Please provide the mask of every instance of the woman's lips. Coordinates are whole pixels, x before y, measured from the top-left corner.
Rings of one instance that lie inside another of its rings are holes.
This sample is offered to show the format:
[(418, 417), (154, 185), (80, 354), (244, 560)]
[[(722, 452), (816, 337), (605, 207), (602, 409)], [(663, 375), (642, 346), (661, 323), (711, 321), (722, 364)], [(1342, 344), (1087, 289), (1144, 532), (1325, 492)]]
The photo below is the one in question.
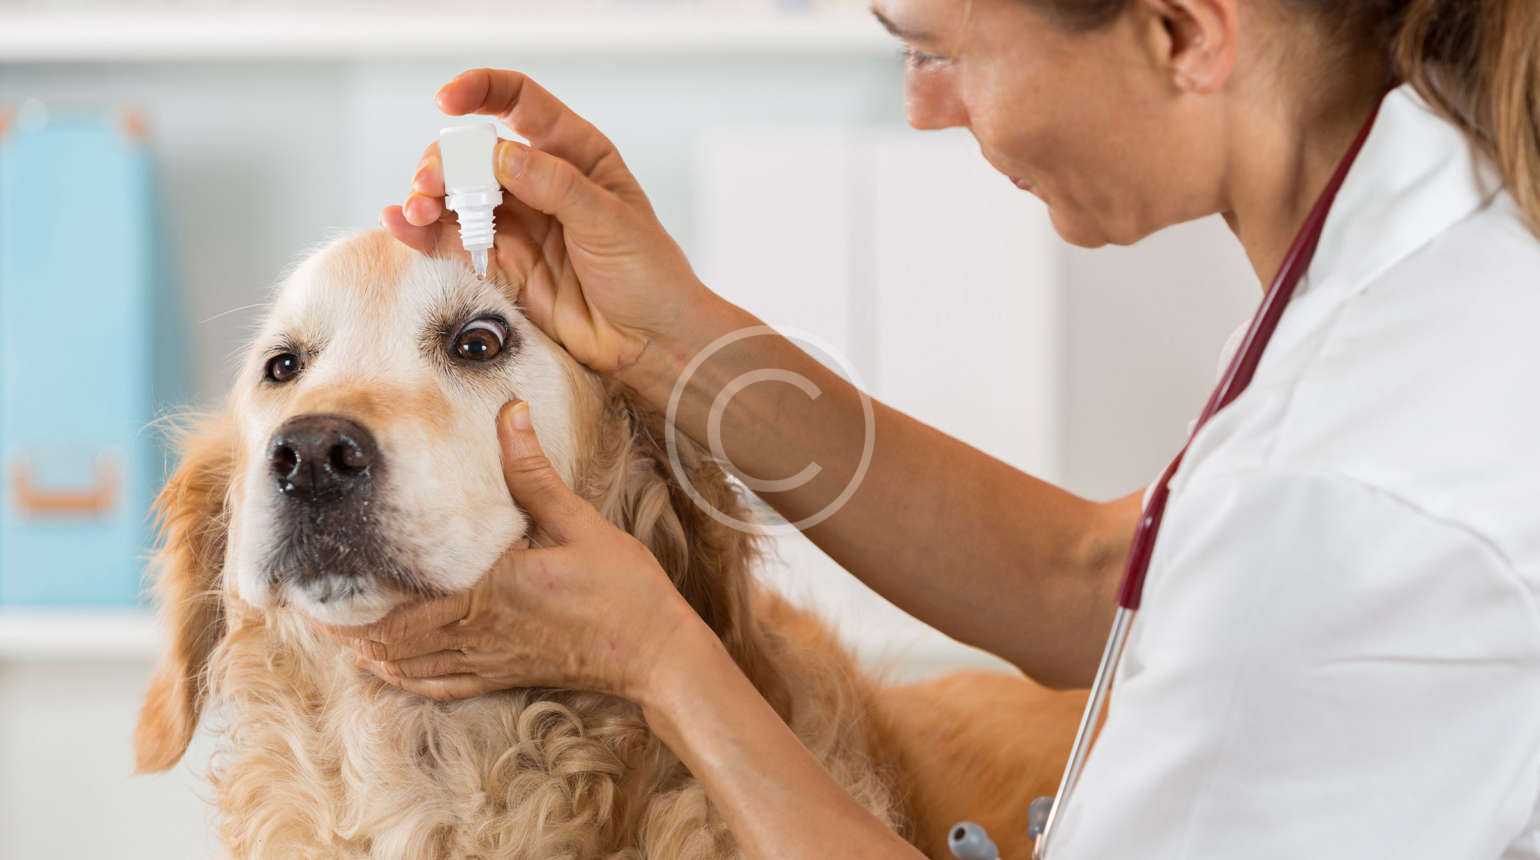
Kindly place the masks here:
[(1024, 179), (1012, 176), (1014, 177), (1009, 177), (1010, 180), (1018, 189), (1029, 192), (1033, 192), (1034, 190), (1030, 182)]

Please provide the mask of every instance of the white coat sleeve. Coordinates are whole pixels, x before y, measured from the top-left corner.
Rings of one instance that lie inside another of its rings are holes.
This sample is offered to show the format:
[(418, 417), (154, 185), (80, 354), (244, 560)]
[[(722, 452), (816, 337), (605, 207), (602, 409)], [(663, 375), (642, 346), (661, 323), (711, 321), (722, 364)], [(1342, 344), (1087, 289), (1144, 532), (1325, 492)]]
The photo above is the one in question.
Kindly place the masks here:
[(1110, 710), (1076, 796), (1066, 808), (1053, 860), (1337, 858), (1498, 858), (1506, 855), (1534, 813), (1540, 789), (1540, 623), (1534, 586), (1481, 534), (1376, 489), (1340, 476), (1284, 474), (1263, 470), (1205, 478), (1199, 473), (1173, 498)]

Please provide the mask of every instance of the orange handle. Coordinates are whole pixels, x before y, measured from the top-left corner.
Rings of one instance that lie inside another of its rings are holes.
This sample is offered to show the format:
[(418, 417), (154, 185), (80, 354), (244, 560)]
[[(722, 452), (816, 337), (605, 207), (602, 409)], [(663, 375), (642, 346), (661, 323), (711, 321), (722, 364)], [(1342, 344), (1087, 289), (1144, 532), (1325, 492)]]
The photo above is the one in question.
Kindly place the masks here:
[(116, 507), (119, 488), (119, 471), (111, 460), (103, 458), (96, 463), (94, 485), (84, 489), (70, 490), (45, 489), (36, 485), (30, 465), (18, 461), (12, 465), (11, 483), (16, 506), (21, 513), (27, 516), (41, 518), (70, 517), (105, 517)]

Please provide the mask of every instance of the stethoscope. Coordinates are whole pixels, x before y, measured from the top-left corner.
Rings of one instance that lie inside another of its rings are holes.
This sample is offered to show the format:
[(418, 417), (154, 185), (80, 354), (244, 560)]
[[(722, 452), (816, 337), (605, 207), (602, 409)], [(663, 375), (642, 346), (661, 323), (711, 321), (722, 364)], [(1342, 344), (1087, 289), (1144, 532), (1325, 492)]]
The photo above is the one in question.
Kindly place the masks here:
[[(1198, 433), (1213, 416), (1236, 399), (1247, 388), (1286, 307), (1313, 260), (1327, 217), (1344, 181), (1370, 133), (1379, 111), (1375, 109), (1336, 169), (1294, 241), (1275, 280), (1271, 284), (1239, 347), (1193, 428), (1186, 444), (1163, 472), (1145, 506), (1132, 541), (1113, 623), (1060, 784), (1054, 798), (1038, 798), (1029, 809), (1029, 832), (1037, 837), (1033, 860), (1046, 860), (1060, 814), (1077, 787), (1130, 633), (1133, 617), (1140, 607), (1143, 587), (1169, 494), (1169, 484)], [(981, 826), (964, 821), (951, 829), (948, 842), (958, 860), (996, 860), (998, 853)]]

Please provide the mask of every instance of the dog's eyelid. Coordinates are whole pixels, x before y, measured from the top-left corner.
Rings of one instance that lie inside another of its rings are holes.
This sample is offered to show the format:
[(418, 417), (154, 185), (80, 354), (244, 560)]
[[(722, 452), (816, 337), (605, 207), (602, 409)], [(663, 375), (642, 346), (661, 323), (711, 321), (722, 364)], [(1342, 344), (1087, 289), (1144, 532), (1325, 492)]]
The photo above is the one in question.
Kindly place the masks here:
[(502, 316), (494, 313), (481, 313), (473, 316), (454, 330), (454, 335), (446, 340), (447, 353), (451, 359), (461, 366), (476, 365), (486, 365), (499, 359), (506, 352), (516, 351), (519, 343), (517, 336)]
[(303, 361), (298, 355), (291, 353), (281, 353), (266, 362), (264, 370), (264, 381), (274, 384), (284, 384), (291, 381), (303, 371), (304, 365)]
[(325, 340), (316, 340), (302, 339), (289, 334), (281, 334), (274, 338), (262, 352), (263, 360), (265, 361), (283, 354), (290, 353), (297, 355), (306, 360), (311, 360), (325, 348), (326, 344)]
[[(291, 381), (312, 364), (325, 346), (324, 342), (302, 342), (290, 335), (284, 333), (261, 353), (261, 385), (280, 387)], [(285, 364), (289, 372), (287, 378), (278, 378), (274, 371), (276, 362), (291, 357), (293, 361)]]
[(496, 334), (500, 342), (504, 342), (508, 340), (511, 327), (499, 317), (494, 315), (485, 315), (471, 321), (463, 326), (460, 330), (461, 334), (473, 330), (484, 330), (491, 331)]

